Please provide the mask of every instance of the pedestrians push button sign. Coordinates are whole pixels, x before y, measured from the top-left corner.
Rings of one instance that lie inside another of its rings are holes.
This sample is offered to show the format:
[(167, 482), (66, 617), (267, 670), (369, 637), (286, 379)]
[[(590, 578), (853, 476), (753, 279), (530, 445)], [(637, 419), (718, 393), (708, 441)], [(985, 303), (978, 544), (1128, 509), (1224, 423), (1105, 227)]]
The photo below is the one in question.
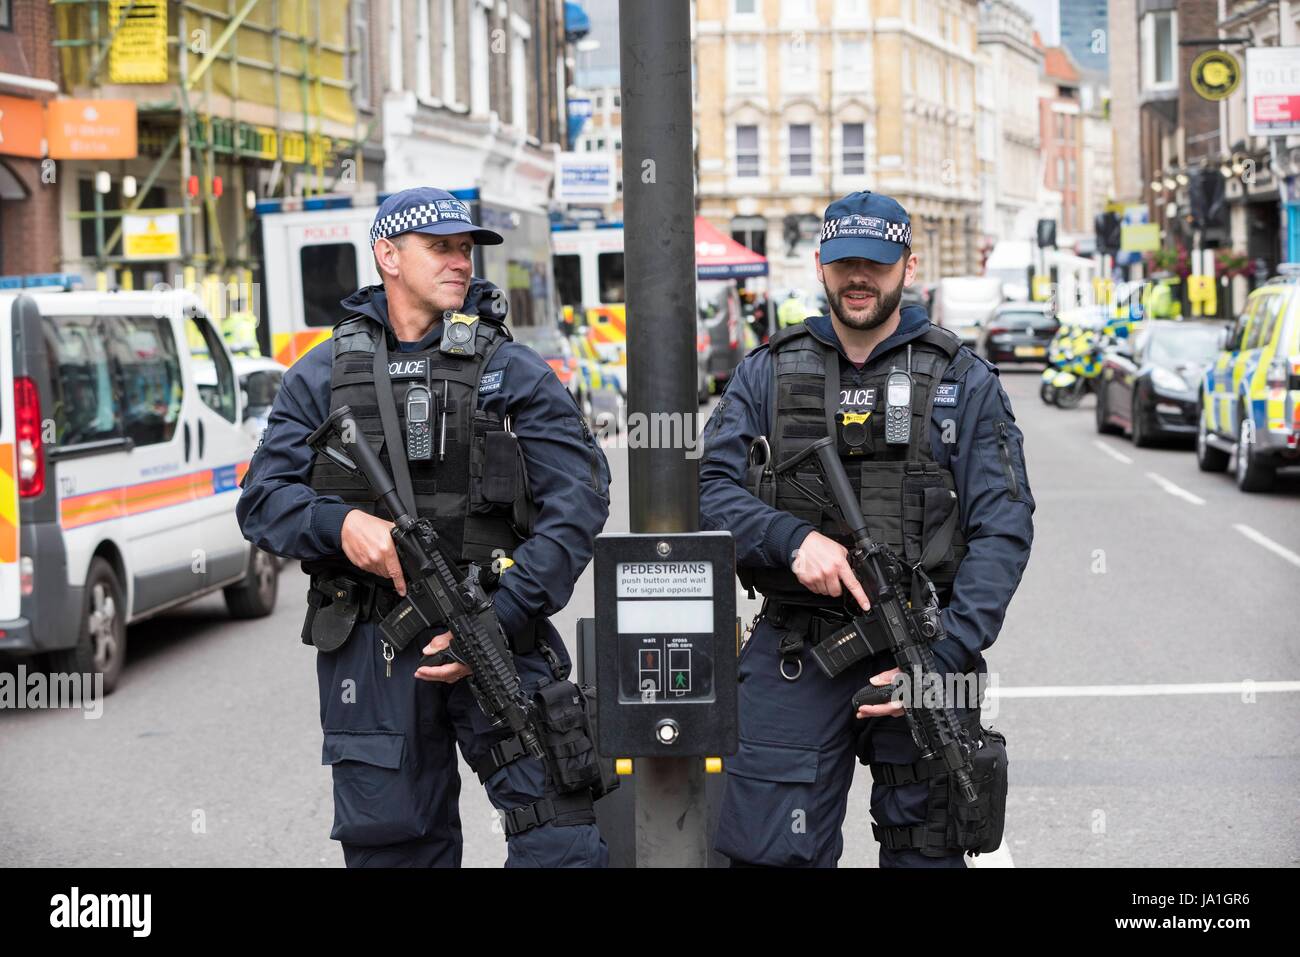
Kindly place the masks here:
[[(596, 542), (596, 638), (601, 748), (607, 753), (631, 757), (657, 754), (714, 755), (733, 753), (735, 745), (735, 609), (734, 546), (729, 533), (697, 533), (674, 535), (601, 535)], [(657, 724), (670, 717), (682, 731), (667, 743), (653, 733)]]

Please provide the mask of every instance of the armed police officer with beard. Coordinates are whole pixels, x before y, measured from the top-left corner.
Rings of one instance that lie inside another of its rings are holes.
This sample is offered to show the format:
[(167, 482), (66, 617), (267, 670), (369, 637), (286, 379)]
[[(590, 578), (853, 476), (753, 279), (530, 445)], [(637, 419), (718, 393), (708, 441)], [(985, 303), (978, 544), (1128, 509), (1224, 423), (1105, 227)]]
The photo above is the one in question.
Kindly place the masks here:
[[(333, 768), (335, 815), (331, 837), (341, 842), (348, 866), (459, 866), (462, 847), (456, 745), (477, 773), (501, 816), (508, 846), (507, 866), (604, 866), (609, 855), (595, 825), (592, 787), (564, 787), (595, 765), (595, 754), (563, 644), (547, 617), (565, 606), (608, 515), (608, 465), (570, 394), (536, 352), (511, 341), (502, 291), (470, 274), (474, 244), (500, 244), (503, 237), (472, 222), (468, 206), (443, 190), (418, 187), (389, 196), (376, 215), (370, 238), (383, 285), (362, 288), (342, 302), (344, 317), (331, 336), (288, 370), (258, 451), (251, 462), (237, 511), (245, 536), (267, 551), (301, 560), (312, 581), (303, 641), (316, 645), (324, 762)], [(445, 652), (452, 636), (428, 631), (398, 650), (377, 624), (408, 594), (388, 512), (365, 481), (308, 445), (308, 438), (344, 405), (392, 478), (403, 505), (414, 515), (431, 520), (444, 556), (463, 573), (488, 566), (500, 580), (490, 598), (525, 694), (534, 696), (553, 736), (542, 735), (549, 761), (538, 760), (536, 739), (492, 725), (474, 700), (464, 663), (421, 665), (421, 656)], [(551, 755), (559, 753), (570, 775), (552, 775)]]
[[(869, 600), (850, 566), (845, 527), (834, 512), (807, 494), (815, 480), (773, 469), (831, 434), (872, 538), (894, 552), (910, 574), (911, 615), (928, 600), (943, 628), (929, 646), (938, 669), (953, 676), (987, 672), (981, 653), (994, 641), (1029, 557), (1034, 506), (1024, 464), (1021, 435), (994, 367), (974, 355), (949, 331), (931, 325), (922, 307), (899, 308), (902, 292), (916, 277), (908, 214), (892, 198), (859, 191), (828, 206), (815, 265), (830, 305), (829, 313), (783, 330), (743, 360), (705, 429), (701, 475), (701, 528), (733, 532), (741, 582), (764, 595), (763, 609), (744, 647), (739, 668), (740, 750), (730, 762), (714, 847), (738, 866), (835, 866), (843, 850), (842, 828), (856, 757), (873, 768), (871, 807), (881, 866), (964, 866), (963, 853), (1000, 840), (1005, 784), (1005, 749), (998, 774), (978, 780), (980, 817), (964, 813), (940, 761), (923, 759), (903, 714), (908, 698), (853, 708), (854, 693), (868, 684), (886, 687), (898, 672), (884, 644), (868, 636), (858, 659), (830, 678), (819, 666)], [(952, 711), (972, 749), (1003, 746), (979, 727), (978, 700), (968, 700)]]

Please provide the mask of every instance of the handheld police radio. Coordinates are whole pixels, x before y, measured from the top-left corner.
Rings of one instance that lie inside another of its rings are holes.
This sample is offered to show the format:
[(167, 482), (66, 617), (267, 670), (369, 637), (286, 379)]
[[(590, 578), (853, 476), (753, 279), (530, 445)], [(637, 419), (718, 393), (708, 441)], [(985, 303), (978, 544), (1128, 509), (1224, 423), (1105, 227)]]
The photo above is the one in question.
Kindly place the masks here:
[(907, 445), (910, 441), (912, 381), (910, 370), (911, 348), (909, 344), (907, 352), (907, 371), (893, 369), (886, 382), (885, 437), (888, 445)]
[(474, 356), (478, 317), (449, 310), (443, 314), (444, 326), (440, 344), (440, 353), (464, 357)]
[(406, 456), (409, 461), (430, 460), (432, 451), (432, 429), (430, 424), (432, 399), (429, 387), (421, 384), (413, 384), (408, 388), (405, 399), (406, 425)]

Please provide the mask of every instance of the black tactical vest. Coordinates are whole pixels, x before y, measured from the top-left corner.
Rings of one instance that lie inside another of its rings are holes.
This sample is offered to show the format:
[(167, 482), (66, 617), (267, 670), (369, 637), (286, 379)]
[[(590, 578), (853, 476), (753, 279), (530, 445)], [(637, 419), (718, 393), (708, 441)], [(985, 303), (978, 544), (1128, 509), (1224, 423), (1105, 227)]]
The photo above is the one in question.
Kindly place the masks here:
[[(478, 409), (480, 376), (494, 352), (510, 336), (503, 326), (480, 318), (473, 357), (442, 354), (437, 344), (420, 352), (389, 351), (388, 371), (403, 443), (406, 435), (406, 392), (413, 384), (428, 385), (433, 397), (429, 420), (432, 430), (431, 458), (408, 461), (417, 513), (432, 520), (447, 554), (463, 563), (486, 563), (498, 556), (508, 557), (530, 532), (531, 514), (524, 461), (515, 439), (498, 416)], [(375, 357), (377, 338), (386, 332), (373, 318), (352, 315), (334, 327), (330, 411), (349, 405), (362, 432), (391, 474), (393, 453), (385, 441), (376, 392)], [(374, 515), (393, 520), (385, 507), (378, 503), (361, 477), (350, 474), (319, 453), (313, 464), (310, 486), (321, 495), (333, 495)], [(309, 574), (357, 574), (355, 567), (327, 563), (303, 563)], [(406, 458), (404, 446), (395, 452)]]
[[(839, 352), (812, 336), (802, 323), (775, 335), (770, 344), (775, 382), (773, 416), (769, 431), (772, 466), (788, 459), (825, 435), (843, 434), (837, 415), (846, 411), (860, 419), (865, 412), (865, 441), (852, 450), (840, 440), (840, 455), (873, 539), (891, 548), (909, 567), (919, 563), (936, 586), (941, 604), (947, 604), (957, 569), (966, 552), (952, 473), (934, 460), (931, 445), (931, 413), (942, 381), (956, 382), (974, 360), (968, 352), (959, 357), (960, 339), (949, 331), (933, 325), (921, 336), (872, 358), (854, 381), (841, 371)], [(816, 466), (811, 462), (792, 479), (772, 480), (770, 470), (750, 469), (751, 490), (769, 504), (811, 523), (820, 532), (850, 547), (851, 543), (836, 515), (819, 507), (795, 487), (794, 480), (817, 490)], [(769, 597), (798, 604), (840, 607), (842, 600), (814, 594), (802, 586), (787, 566), (740, 568), (741, 582)], [(894, 369), (907, 370), (907, 345), (911, 344), (912, 383), (910, 441), (905, 445), (887, 445), (885, 433), (886, 380)]]

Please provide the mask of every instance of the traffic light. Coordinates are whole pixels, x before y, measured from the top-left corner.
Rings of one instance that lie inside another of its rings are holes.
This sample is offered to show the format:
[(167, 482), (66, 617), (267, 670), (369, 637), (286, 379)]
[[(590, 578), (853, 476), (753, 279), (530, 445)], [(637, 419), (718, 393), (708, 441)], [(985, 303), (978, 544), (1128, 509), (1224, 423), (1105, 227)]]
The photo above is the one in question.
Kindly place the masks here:
[(1094, 222), (1097, 252), (1104, 255), (1116, 255), (1121, 249), (1121, 219), (1115, 212), (1104, 212), (1096, 215)]
[(1039, 219), (1037, 225), (1037, 243), (1040, 248), (1056, 247), (1056, 221), (1053, 219)]
[(1191, 171), (1188, 189), (1190, 223), (1192, 227), (1203, 231), (1202, 245), (1208, 247), (1220, 245), (1227, 239), (1228, 231), (1225, 179), (1216, 168)]

